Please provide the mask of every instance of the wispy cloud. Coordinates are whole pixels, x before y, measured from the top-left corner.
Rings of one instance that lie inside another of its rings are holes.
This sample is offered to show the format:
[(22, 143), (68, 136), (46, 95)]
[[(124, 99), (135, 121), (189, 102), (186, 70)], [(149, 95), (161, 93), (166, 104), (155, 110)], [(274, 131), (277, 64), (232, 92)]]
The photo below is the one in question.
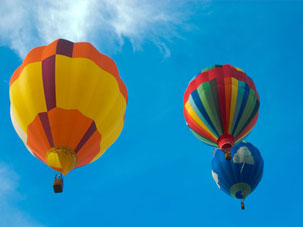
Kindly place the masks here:
[(0, 191), (0, 201), (2, 201), (4, 197), (12, 191), (16, 191), (15, 190), (17, 186), (16, 182), (18, 179), (17, 175), (6, 166), (4, 164), (0, 163), (0, 180), (1, 184)]
[(48, 0), (44, 1), (2, 0), (0, 10), (1, 19), (0, 22), (0, 35), (1, 43), (9, 46), (14, 50), (23, 58), (29, 50), (35, 46), (49, 43), (58, 38), (64, 38), (74, 41), (89, 41), (95, 44), (102, 50), (117, 50), (123, 46), (125, 39), (129, 40), (135, 50), (141, 49), (144, 42), (153, 42), (163, 53), (166, 57), (170, 55), (170, 51), (167, 45), (167, 41), (171, 40), (178, 36), (178, 30), (187, 29), (186, 20), (190, 13), (189, 5), (196, 4), (196, 0), (183, 0), (179, 1), (165, 0), (160, 1), (136, 0), (62, 0), (58, 1)]
[(22, 211), (17, 208), (12, 204), (12, 200), (16, 200), (16, 198), (21, 198), (21, 195), (17, 192), (18, 184), (18, 175), (10, 168), (4, 164), (0, 162), (0, 180), (1, 184), (0, 191), (0, 209), (1, 215), (0, 222), (0, 226), (20, 227), (24, 226), (29, 227), (41, 227), (45, 225), (39, 224), (29, 216), (26, 212)]

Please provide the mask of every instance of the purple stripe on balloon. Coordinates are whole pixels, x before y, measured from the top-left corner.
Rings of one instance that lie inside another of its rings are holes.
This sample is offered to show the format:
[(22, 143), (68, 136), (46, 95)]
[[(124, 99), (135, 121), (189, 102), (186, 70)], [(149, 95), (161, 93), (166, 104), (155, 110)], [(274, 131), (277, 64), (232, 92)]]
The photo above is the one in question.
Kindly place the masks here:
[(86, 132), (77, 146), (75, 150), (76, 153), (80, 151), (80, 150), (83, 146), (86, 143), (96, 130), (96, 126), (94, 122), (92, 122), (92, 123)]
[(47, 108), (48, 111), (55, 107), (56, 107), (56, 100), (55, 81), (55, 55), (54, 55), (47, 58), (42, 62), (42, 74), (43, 80), (44, 92)]
[(74, 43), (63, 39), (59, 39), (57, 44), (56, 53), (57, 54), (63, 55), (65, 56), (72, 57), (73, 51), (73, 49)]
[(54, 146), (51, 130), (48, 117), (48, 113), (46, 112), (42, 112), (44, 113), (39, 113), (39, 117), (43, 127), (49, 143), (50, 147), (53, 147)]

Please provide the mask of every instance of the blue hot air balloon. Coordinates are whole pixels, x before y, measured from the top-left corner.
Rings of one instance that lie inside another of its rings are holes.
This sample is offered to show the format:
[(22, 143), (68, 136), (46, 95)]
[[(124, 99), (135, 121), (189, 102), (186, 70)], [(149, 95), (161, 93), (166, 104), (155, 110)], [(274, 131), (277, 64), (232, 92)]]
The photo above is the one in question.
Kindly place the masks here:
[(244, 199), (256, 188), (262, 177), (263, 173), (263, 168), (264, 164), (263, 159), (258, 149), (250, 143), (242, 141), (234, 146), (230, 153), (231, 153), (231, 160), (226, 160), (223, 152), (215, 152), (212, 162), (212, 175), (218, 187), (223, 191), (229, 195), (238, 199), (242, 199), (241, 206), (244, 210)]

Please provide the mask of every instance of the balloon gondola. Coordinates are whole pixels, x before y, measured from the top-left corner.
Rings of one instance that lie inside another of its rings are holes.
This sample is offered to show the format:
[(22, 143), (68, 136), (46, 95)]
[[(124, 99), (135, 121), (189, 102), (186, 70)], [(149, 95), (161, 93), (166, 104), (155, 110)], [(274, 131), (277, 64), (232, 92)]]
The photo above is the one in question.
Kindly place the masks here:
[(63, 190), (63, 177), (61, 173), (59, 173), (55, 175), (55, 178), (53, 184), (54, 192), (57, 193), (61, 193)]

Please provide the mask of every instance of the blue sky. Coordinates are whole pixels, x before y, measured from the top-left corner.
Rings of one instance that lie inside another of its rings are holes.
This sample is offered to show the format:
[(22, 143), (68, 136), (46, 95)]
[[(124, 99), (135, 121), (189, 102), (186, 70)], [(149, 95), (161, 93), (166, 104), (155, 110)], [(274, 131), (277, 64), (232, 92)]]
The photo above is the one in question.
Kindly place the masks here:
[[(5, 0), (0, 3), (2, 19), (0, 23), (0, 56), (1, 80), (0, 100), (2, 107), (0, 114), (1, 127), (0, 176), (0, 226), (132, 226), (192, 226), (289, 226), (302, 224), (301, 212), (303, 200), (301, 174), (302, 153), (300, 149), (302, 120), (302, 74), (300, 67), (303, 61), (302, 1), (168, 1), (110, 0), (94, 1), (45, 1), (38, 3), (34, 1)], [(90, 165), (74, 170), (65, 177), (64, 194), (54, 194), (52, 187), (54, 171), (30, 155), (13, 129), (9, 114), (9, 79), (28, 51), (35, 46), (47, 44), (58, 38), (64, 38), (74, 41), (90, 41), (102, 52), (112, 57), (117, 64), (121, 76), (127, 86), (129, 97), (123, 132), (119, 138), (100, 159)], [(254, 81), (260, 96), (261, 103), (258, 122), (246, 140), (254, 144), (261, 151), (265, 163), (263, 179), (256, 190), (247, 199), (244, 213), (240, 208), (240, 202), (228, 196), (218, 189), (211, 175), (212, 148), (204, 144), (193, 136), (185, 124), (183, 113), (183, 95), (189, 81), (201, 69), (215, 64), (231, 64), (244, 70)]]

